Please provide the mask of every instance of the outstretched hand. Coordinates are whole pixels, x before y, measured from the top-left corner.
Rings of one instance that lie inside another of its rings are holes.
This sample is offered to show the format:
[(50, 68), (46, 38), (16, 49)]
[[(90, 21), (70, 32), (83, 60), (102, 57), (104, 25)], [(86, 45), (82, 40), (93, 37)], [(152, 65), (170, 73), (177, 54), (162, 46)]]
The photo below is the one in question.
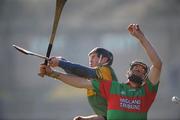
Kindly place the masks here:
[(60, 66), (60, 62), (61, 60), (65, 61), (67, 60), (60, 56), (58, 57), (51, 57), (49, 61), (49, 65), (52, 67), (56, 67)]
[(144, 35), (140, 28), (138, 24), (131, 24), (128, 26), (128, 30), (130, 34), (140, 40), (144, 37)]
[(51, 57), (49, 61), (49, 65), (52, 67), (58, 67), (60, 58), (56, 57)]

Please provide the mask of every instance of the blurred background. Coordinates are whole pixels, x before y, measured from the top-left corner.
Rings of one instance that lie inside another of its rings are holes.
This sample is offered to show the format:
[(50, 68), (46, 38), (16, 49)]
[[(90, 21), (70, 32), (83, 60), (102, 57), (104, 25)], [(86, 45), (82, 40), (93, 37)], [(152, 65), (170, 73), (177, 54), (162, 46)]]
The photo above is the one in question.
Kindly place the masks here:
[[(164, 64), (161, 77), (161, 81), (156, 99), (149, 112), (148, 116), (149, 120), (158, 119), (166, 120), (171, 119), (180, 119), (180, 104), (175, 104), (171, 102), (172, 96), (180, 96), (180, 40), (180, 0), (68, 0), (63, 10), (61, 17), (52, 52), (52, 56), (62, 56), (73, 62), (80, 63), (88, 66), (88, 52), (95, 47), (103, 47), (111, 51), (114, 55), (114, 61), (113, 66), (120, 82), (126, 82), (125, 75), (131, 61), (135, 59), (142, 59), (149, 65), (151, 65), (146, 55), (136, 39), (129, 35), (127, 28), (130, 23), (135, 23), (139, 24), (142, 30), (158, 52)], [(87, 115), (94, 114), (88, 103), (86, 96), (86, 90), (71, 87), (61, 82), (56, 81), (48, 77), (42, 78), (37, 75), (39, 68), (39, 64), (43, 62), (41, 59), (34, 57), (24, 55), (16, 51), (11, 45), (15, 44), (32, 51), (45, 55), (47, 48), (54, 18), (55, 0), (1, 0), (0, 3), (0, 87), (0, 119), (3, 120), (63, 120), (70, 120), (77, 115)]]

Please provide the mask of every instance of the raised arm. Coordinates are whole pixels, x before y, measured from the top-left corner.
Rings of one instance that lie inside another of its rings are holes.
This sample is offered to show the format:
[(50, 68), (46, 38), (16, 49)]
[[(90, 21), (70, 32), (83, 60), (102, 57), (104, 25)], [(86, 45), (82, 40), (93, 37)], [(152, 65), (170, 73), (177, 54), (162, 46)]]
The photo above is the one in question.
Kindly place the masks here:
[(50, 66), (42, 65), (40, 67), (40, 73), (41, 73), (50, 77), (54, 78), (63, 82), (74, 87), (81, 88), (88, 88), (88, 89), (92, 88), (91, 80), (83, 80), (86, 78), (79, 77), (74, 75), (62, 73), (61, 72), (57, 72), (51, 69)]
[(162, 62), (160, 58), (155, 50), (151, 44), (147, 39), (142, 31), (140, 30), (139, 25), (135, 24), (130, 24), (128, 28), (129, 33), (133, 36), (138, 39), (140, 44), (141, 44), (149, 58), (152, 64), (151, 68), (150, 69), (149, 78), (152, 83), (153, 85), (154, 83), (154, 85), (158, 83), (160, 76), (162, 66)]

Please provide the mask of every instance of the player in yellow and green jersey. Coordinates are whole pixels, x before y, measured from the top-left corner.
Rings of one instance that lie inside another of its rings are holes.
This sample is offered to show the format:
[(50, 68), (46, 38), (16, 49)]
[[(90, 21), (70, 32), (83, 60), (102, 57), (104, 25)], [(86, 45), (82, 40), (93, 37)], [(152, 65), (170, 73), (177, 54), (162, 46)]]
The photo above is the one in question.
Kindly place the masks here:
[[(98, 47), (97, 47), (90, 51), (89, 55), (88, 53), (89, 61), (89, 67), (84, 66), (70, 62), (60, 57), (52, 57), (49, 62), (50, 66), (52, 67), (56, 67), (58, 66), (62, 68), (68, 73), (70, 73), (76, 75), (80, 77), (83, 77), (88, 79), (105, 80), (112, 81), (110, 80), (117, 81), (117, 78), (111, 66), (113, 62), (113, 54), (109, 51), (106, 49)], [(81, 116), (77, 116), (74, 120), (79, 120), (79, 119), (83, 120), (98, 119), (106, 120), (107, 110), (107, 102), (104, 98), (97, 94), (96, 93), (93, 89), (87, 89), (87, 93), (88, 101), (93, 110), (96, 114), (96, 115), (87, 116), (85, 117)]]

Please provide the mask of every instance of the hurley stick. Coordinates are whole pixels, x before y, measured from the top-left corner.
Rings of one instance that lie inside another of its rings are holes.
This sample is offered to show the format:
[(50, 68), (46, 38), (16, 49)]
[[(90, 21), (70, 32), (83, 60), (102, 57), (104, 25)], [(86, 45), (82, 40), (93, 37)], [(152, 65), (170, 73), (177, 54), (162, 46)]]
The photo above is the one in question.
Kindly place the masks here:
[(40, 54), (30, 51), (27, 50), (23, 48), (16, 45), (11, 45), (18, 50), (20, 52), (24, 54), (34, 56), (47, 60), (49, 60), (49, 58)]
[[(59, 21), (61, 14), (62, 11), (65, 4), (67, 0), (56, 0), (56, 6), (54, 20), (52, 31), (48, 47), (46, 55), (47, 58), (49, 58), (51, 53), (52, 48), (56, 33)], [(45, 60), (44, 63), (46, 66), (48, 62), (48, 60)], [(43, 77), (43, 75), (39, 74), (39, 75)]]

